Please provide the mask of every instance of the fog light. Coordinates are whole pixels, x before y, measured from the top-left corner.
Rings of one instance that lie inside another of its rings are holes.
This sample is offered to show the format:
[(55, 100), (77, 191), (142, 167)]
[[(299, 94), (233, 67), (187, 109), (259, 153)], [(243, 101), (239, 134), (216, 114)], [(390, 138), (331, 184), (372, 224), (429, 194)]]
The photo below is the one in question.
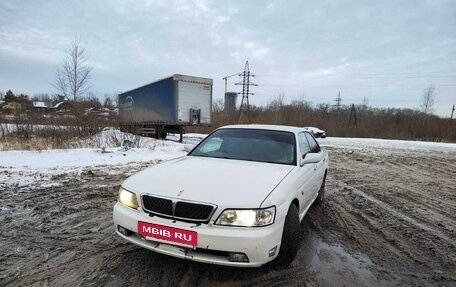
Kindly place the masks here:
[(247, 255), (243, 253), (231, 253), (230, 251), (229, 256), (229, 261), (236, 262), (249, 262)]
[(132, 232), (132, 231), (129, 230), (119, 225), (118, 226), (118, 231), (125, 236), (130, 236)]
[(269, 257), (271, 257), (275, 256), (277, 250), (277, 246), (275, 246), (275, 247), (269, 250)]

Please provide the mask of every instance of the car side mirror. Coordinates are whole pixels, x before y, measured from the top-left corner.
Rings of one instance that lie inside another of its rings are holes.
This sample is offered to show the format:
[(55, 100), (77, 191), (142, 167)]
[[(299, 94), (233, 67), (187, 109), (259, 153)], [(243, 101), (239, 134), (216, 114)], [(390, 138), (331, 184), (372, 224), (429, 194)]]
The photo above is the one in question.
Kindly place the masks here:
[(321, 154), (319, 153), (308, 153), (304, 155), (303, 154), (301, 161), (301, 166), (303, 166), (305, 164), (317, 163), (320, 162), (321, 158)]

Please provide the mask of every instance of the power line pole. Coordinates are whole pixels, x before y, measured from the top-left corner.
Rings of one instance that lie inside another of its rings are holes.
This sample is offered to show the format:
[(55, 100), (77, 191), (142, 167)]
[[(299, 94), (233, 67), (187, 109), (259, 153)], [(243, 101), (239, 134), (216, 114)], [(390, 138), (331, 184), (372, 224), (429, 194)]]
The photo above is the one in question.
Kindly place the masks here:
[(453, 104), (451, 116), (450, 121), (452, 122), (455, 109), (455, 105)]
[[(349, 127), (352, 128), (357, 128), (357, 122), (356, 109), (354, 104), (352, 104), (351, 107), (350, 112), (349, 123)], [(354, 122), (354, 126), (351, 126), (352, 118), (353, 116)]]
[(249, 119), (249, 95), (253, 95), (254, 94), (250, 92), (250, 86), (258, 86), (258, 85), (251, 82), (250, 81), (250, 77), (254, 77), (256, 75), (251, 74), (249, 70), (249, 64), (247, 60), (245, 66), (243, 73), (242, 73), (238, 75), (243, 77), (243, 78), (242, 82), (235, 83), (235, 85), (242, 85), (242, 93), (238, 93), (242, 95), (242, 97), (240, 109), (240, 119), (244, 110), (247, 110), (247, 116)]
[(340, 91), (339, 91), (336, 99), (334, 101), (337, 103), (333, 106), (336, 106), (336, 108), (338, 111), (341, 107), (342, 98), (341, 97)]

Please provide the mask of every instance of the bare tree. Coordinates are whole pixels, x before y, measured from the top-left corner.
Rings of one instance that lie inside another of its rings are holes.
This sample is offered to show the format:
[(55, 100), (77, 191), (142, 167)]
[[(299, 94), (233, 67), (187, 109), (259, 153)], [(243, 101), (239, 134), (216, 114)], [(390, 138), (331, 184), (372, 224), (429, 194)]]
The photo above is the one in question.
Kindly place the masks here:
[(219, 98), (220, 99), (215, 99), (212, 104), (212, 111), (215, 113), (222, 113), (224, 109), (224, 104), (223, 99)]
[(93, 67), (89, 63), (89, 59), (87, 49), (81, 43), (79, 39), (75, 37), (71, 44), (66, 48), (65, 53), (60, 66), (56, 70), (54, 87), (66, 98), (75, 101), (80, 96), (86, 93), (91, 88), (90, 81), (91, 72)]
[(430, 86), (426, 88), (423, 92), (423, 93), (420, 106), (422, 112), (426, 114), (431, 113), (432, 113), (434, 109), (435, 97), (435, 87), (434, 85), (430, 85)]

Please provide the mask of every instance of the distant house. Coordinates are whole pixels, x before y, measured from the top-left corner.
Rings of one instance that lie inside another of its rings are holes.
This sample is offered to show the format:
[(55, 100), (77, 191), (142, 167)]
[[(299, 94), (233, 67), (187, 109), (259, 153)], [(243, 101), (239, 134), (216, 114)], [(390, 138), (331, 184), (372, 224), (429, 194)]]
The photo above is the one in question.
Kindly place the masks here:
[(72, 107), (71, 103), (63, 101), (61, 101), (57, 103), (53, 106), (52, 105), (52, 109), (56, 110), (67, 109), (71, 109)]
[(60, 116), (74, 116), (73, 111), (73, 107), (72, 103), (63, 101), (59, 102), (58, 102), (49, 109), (50, 112)]
[(85, 112), (86, 115), (91, 115), (101, 117), (109, 117), (110, 113), (110, 109), (105, 107), (101, 107), (95, 108), (97, 107), (92, 107), (88, 109)]
[(33, 107), (36, 108), (49, 108), (51, 105), (51, 103), (49, 102), (38, 101), (34, 101), (33, 103)]
[(63, 101), (55, 104), (51, 109), (55, 111), (68, 111), (72, 109), (73, 109), (73, 107), (72, 103)]
[(52, 106), (53, 105), (49, 102), (38, 101), (34, 101), (32, 104), (34, 109), (38, 111), (47, 112)]
[(62, 101), (58, 102), (54, 102), (55, 104), (49, 101), (34, 101), (32, 104), (33, 110), (38, 111), (45, 113), (66, 114), (71, 114), (72, 104), (69, 102)]

